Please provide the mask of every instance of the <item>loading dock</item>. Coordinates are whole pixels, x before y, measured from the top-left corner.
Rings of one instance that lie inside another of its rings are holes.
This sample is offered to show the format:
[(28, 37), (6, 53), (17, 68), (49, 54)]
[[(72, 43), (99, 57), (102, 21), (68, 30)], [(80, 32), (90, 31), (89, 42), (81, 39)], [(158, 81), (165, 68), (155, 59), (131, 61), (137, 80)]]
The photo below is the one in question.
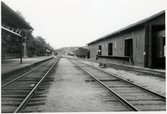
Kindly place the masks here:
[[(89, 43), (88, 44), (88, 49), (90, 52), (90, 59), (95, 59), (98, 49), (101, 52), (98, 58), (99, 59), (106, 61), (115, 62), (123, 64), (128, 64), (145, 67), (152, 68), (157, 68), (162, 67), (160, 68), (165, 68), (165, 56), (161, 56), (164, 55), (165, 45), (165, 11), (160, 12), (140, 21), (123, 28), (103, 37), (97, 39)], [(159, 32), (163, 33), (160, 31), (164, 31), (163, 37), (162, 35), (161, 38), (154, 38), (156, 33)], [(160, 55), (157, 59), (156, 55), (158, 54)]]

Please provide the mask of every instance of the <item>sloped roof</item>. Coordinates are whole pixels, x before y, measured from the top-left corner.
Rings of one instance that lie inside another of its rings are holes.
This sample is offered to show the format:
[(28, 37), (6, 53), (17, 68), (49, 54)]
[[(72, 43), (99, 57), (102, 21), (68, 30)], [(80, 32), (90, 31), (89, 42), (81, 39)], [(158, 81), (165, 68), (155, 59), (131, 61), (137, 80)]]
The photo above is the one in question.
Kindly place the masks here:
[(15, 12), (3, 2), (1, 0), (1, 14), (2, 24), (5, 23), (6, 23), (11, 26), (15, 28), (26, 29), (34, 29), (23, 19)]
[(134, 27), (138, 25), (144, 24), (144, 23), (149, 21), (163, 14), (165, 14), (165, 10), (162, 11), (149, 17), (144, 19), (132, 24), (127, 26), (123, 28), (118, 30), (106, 35), (91, 42), (86, 45), (88, 45), (93, 43), (104, 39), (109, 36), (113, 35), (126, 30)]

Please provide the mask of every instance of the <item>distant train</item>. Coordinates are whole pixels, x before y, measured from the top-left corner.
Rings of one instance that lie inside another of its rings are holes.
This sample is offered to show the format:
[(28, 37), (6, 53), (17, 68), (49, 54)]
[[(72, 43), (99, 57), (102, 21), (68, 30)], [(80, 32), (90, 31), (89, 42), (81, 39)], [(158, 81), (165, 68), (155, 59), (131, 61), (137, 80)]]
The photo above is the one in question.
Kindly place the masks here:
[(86, 58), (88, 54), (88, 50), (86, 48), (80, 47), (78, 48), (77, 48), (75, 52), (75, 56), (82, 58)]

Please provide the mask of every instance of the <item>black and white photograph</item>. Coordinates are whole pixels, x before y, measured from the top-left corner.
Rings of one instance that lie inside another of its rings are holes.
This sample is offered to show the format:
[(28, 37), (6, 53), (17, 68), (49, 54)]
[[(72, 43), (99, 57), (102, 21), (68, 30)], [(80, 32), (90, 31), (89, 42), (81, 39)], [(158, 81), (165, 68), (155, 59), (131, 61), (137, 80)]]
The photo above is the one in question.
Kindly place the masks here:
[(1, 113), (58, 113), (62, 114), (66, 113), (87, 114), (129, 114), (138, 113), (143, 114), (147, 113), (152, 114), (162, 114), (166, 113), (166, 13), (166, 0), (1, 0), (1, 90)]

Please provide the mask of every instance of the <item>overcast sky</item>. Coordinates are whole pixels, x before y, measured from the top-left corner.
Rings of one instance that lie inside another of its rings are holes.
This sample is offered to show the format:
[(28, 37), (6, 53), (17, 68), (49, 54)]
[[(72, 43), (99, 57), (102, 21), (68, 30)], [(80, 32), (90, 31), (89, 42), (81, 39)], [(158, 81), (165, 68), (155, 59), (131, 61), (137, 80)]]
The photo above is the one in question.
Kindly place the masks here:
[(19, 10), (22, 14), (34, 29), (33, 34), (35, 36), (41, 36), (56, 49), (58, 48), (72, 46), (84, 46), (88, 43), (101, 37), (120, 29), (124, 27), (148, 17), (166, 9), (166, 0), (1, 0), (5, 3), (12, 9), (15, 11)]

